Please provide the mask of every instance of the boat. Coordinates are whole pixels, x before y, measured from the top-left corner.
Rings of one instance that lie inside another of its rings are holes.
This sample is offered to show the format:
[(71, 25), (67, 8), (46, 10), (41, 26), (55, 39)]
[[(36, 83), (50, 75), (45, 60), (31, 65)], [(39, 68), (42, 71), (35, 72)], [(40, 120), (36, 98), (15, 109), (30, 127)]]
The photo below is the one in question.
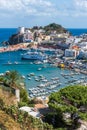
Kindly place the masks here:
[(34, 76), (35, 74), (34, 73), (30, 73), (30, 76)]
[(34, 80), (39, 82), (40, 80), (38, 78), (34, 78), (36, 79)]
[(34, 64), (44, 64), (40, 61), (35, 61)]
[(37, 70), (39, 71), (43, 68), (39, 68)]
[(30, 76), (29, 78), (28, 76), (28, 80), (31, 80)]
[(47, 79), (43, 79), (42, 82), (47, 82), (48, 80)]
[(22, 59), (29, 60), (38, 60), (43, 61), (47, 59), (46, 55), (41, 53), (42, 52), (33, 51), (35, 52), (29, 51), (28, 52), (23, 54), (22, 57)]
[(41, 82), (41, 84), (36, 87), (42, 88), (45, 87), (45, 84), (42, 84)]
[(52, 77), (51, 80), (59, 80), (59, 77)]
[(58, 86), (56, 85), (52, 85), (48, 88), (51, 89), (56, 88)]
[(21, 78), (25, 79), (26, 78), (23, 74), (21, 77)]

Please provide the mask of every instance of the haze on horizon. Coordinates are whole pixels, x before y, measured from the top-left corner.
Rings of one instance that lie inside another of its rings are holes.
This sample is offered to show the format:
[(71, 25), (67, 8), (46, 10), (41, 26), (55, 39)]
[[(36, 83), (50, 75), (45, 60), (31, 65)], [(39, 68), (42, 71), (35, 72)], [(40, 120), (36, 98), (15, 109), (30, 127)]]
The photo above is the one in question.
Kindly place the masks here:
[(38, 25), (39, 26), (43, 26), (54, 22), (61, 25), (66, 28), (87, 28), (87, 0), (51, 0), (15, 0), (14, 1), (8, 0), (0, 0), (0, 28), (15, 28), (21, 26), (30, 27)]

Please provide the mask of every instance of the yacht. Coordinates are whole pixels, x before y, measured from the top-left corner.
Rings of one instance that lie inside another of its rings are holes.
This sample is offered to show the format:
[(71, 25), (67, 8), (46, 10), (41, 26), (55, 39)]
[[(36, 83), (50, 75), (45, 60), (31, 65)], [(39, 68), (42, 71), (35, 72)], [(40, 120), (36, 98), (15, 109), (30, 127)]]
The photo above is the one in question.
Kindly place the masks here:
[(22, 57), (22, 59), (31, 60), (38, 60), (43, 61), (47, 59), (45, 54), (43, 54), (40, 52), (35, 51), (35, 52), (28, 51), (28, 52), (23, 54)]

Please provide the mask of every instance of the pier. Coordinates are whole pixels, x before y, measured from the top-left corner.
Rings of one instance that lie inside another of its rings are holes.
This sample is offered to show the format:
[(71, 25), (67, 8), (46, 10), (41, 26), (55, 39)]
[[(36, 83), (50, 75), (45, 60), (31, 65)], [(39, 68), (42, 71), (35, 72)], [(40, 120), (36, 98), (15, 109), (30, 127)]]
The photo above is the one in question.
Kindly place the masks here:
[(87, 70), (82, 70), (75, 68), (74, 67), (74, 71), (77, 72), (84, 74), (86, 74), (87, 76)]

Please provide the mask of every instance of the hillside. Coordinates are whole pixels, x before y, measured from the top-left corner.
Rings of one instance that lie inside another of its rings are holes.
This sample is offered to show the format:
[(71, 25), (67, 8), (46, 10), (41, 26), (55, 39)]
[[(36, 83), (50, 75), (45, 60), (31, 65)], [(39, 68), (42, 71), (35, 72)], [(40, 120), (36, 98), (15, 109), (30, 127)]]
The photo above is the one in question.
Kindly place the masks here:
[[(24, 105), (22, 106), (27, 105), (28, 107), (29, 103), (26, 103), (27, 97), (25, 90), (25, 89), (22, 88), (20, 91), (20, 96), (21, 100), (18, 104), (16, 99), (15, 96), (9, 91), (9, 87), (8, 90), (5, 86), (2, 87), (1, 85), (0, 88), (0, 130), (41, 130), (43, 126), (43, 130), (53, 130), (51, 125), (50, 127), (48, 124), (42, 123), (41, 122), (41, 121), (35, 118), (34, 118), (31, 116), (26, 112), (21, 111), (19, 110), (20, 106), (20, 105)], [(5, 88), (3, 90), (3, 87)]]
[(20, 125), (17, 123), (8, 115), (3, 111), (0, 110), (0, 126), (1, 130), (21, 130)]
[(56, 31), (56, 33), (66, 33), (67, 31), (65, 28), (60, 25), (55, 23), (52, 23), (48, 25), (43, 28), (46, 32), (46, 34), (50, 34), (52, 31)]
[(0, 102), (2, 99), (6, 106), (7, 105), (8, 106), (13, 105), (17, 105), (17, 101), (15, 96), (11, 93), (7, 92), (9, 91), (2, 90), (0, 87)]

